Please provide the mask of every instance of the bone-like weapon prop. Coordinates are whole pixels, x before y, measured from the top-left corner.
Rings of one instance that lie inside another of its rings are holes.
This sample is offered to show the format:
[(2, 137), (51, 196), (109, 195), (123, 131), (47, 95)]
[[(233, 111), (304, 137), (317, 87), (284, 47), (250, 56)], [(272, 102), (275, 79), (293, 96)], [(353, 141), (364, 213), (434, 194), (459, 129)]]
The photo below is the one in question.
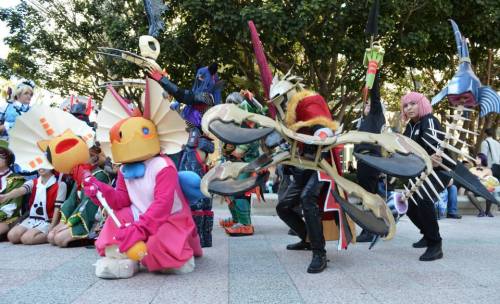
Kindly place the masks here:
[[(435, 135), (430, 133), (426, 133), (427, 136), (432, 139), (437, 143), (436, 147), (423, 137), (423, 140), (426, 145), (434, 151), (436, 155), (440, 156), (451, 164), (456, 165), (456, 162), (449, 156), (445, 153), (445, 149), (452, 151), (472, 160), (475, 160), (466, 153), (462, 152), (450, 143), (450, 139), (458, 139), (453, 136), (453, 132), (457, 130), (460, 131), (466, 131), (467, 133), (476, 134), (476, 133), (465, 129), (459, 126), (458, 123), (459, 120), (467, 120), (463, 116), (464, 111), (472, 111), (462, 106), (458, 106), (455, 111), (454, 115), (448, 115), (454, 120), (450, 123), (446, 122), (445, 124), (448, 128), (448, 132), (444, 132), (434, 129), (430, 129), (431, 132), (435, 132), (444, 135), (444, 139), (440, 139)], [(435, 195), (439, 199), (439, 195), (436, 190), (431, 181), (426, 177), (424, 180)], [(442, 182), (434, 171), (433, 169), (431, 174), (432, 174), (441, 187), (445, 187)], [(442, 162), (438, 164), (443, 168), (448, 171), (453, 171), (445, 165)]]
[[(465, 157), (474, 160), (471, 156), (461, 151), (451, 144), (450, 145), (450, 140), (455, 140), (458, 142), (466, 143), (453, 135), (453, 131), (460, 131), (472, 134), (478, 134), (463, 128), (458, 125), (458, 121), (464, 121), (469, 119), (463, 117), (463, 113), (474, 111), (461, 106), (455, 107), (455, 113), (447, 116), (454, 120), (450, 123), (446, 122), (444, 126), (447, 126), (449, 131), (445, 132), (434, 129), (429, 130), (438, 134), (444, 135), (444, 139), (442, 140), (435, 135), (430, 133), (425, 133), (428, 137), (436, 141), (437, 145), (436, 147), (423, 137), (424, 143), (435, 152), (435, 154), (441, 157), (450, 163), (456, 166), (456, 162), (449, 156), (445, 153), (445, 149), (449, 150), (464, 156)], [(445, 188), (442, 182), (433, 169), (430, 173), (423, 173), (414, 184), (412, 181), (410, 189), (406, 190), (402, 199), (408, 200), (413, 194), (416, 191), (421, 187), (432, 200), (432, 197), (427, 189), (428, 187), (437, 199), (441, 197), (428, 177), (432, 175), (441, 187)], [(441, 162), (438, 165), (448, 171), (453, 171)]]
[(114, 87), (126, 86), (130, 87), (145, 88), (146, 84), (147, 83), (143, 80), (145, 79), (125, 79), (121, 80), (113, 81), (108, 81), (99, 83), (99, 87), (104, 88), (104, 87), (108, 87), (110, 85)]
[[(453, 135), (454, 131), (458, 131), (463, 132), (470, 134), (477, 135), (477, 133), (466, 129), (458, 125), (458, 121), (463, 121), (470, 120), (462, 116), (465, 111), (472, 112), (470, 111), (474, 111), (466, 108), (462, 105), (455, 107), (455, 114), (447, 116), (453, 119), (451, 123), (447, 122), (445, 124), (448, 129), (448, 132), (439, 132), (441, 134), (445, 136), (443, 140), (438, 139), (437, 136), (428, 133), (427, 135), (438, 143), (438, 148), (431, 145), (426, 140), (426, 144), (430, 147), (435, 150), (437, 155), (441, 156), (451, 163), (455, 165), (455, 161), (448, 156), (444, 152), (445, 149), (448, 149), (473, 161), (476, 160), (469, 155), (456, 148), (454, 145), (450, 144), (450, 140), (455, 139), (458, 143), (460, 140)], [(431, 129), (432, 132), (438, 133), (438, 130)], [(445, 164), (439, 164), (443, 166)], [(460, 142), (465, 143), (463, 141)]]

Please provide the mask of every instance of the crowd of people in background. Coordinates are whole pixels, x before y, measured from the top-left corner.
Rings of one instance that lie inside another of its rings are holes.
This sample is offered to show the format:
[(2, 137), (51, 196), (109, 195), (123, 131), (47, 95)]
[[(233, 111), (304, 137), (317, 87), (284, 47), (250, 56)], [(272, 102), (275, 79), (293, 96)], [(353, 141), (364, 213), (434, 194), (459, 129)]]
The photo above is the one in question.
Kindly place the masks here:
[[(74, 181), (68, 176), (60, 174), (52, 169), (40, 169), (33, 172), (26, 171), (16, 165), (14, 153), (8, 148), (9, 140), (9, 131), (14, 127), (17, 118), (30, 110), (35, 87), (32, 81), (21, 81), (14, 90), (9, 88), (6, 101), (0, 105), (0, 240), (9, 241), (14, 244), (23, 244), (30, 245), (48, 243), (61, 247), (74, 246), (85, 244), (92, 244), (104, 222), (105, 215), (101, 209), (89, 200)], [(98, 145), (89, 149), (90, 158), (89, 162), (93, 167), (93, 174), (100, 180), (106, 183), (111, 184), (116, 175), (118, 167), (111, 162), (110, 158), (105, 156)], [(75, 117), (89, 123), (85, 104), (75, 102), (75, 106), (68, 109)]]

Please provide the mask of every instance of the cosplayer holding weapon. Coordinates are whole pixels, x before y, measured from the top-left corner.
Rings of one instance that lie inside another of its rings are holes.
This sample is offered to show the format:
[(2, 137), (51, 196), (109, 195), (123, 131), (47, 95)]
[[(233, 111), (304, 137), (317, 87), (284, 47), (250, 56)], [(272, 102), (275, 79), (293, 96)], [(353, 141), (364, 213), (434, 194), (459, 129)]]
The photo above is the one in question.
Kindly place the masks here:
[[(363, 90), (363, 103), (362, 112), (358, 126), (358, 131), (374, 133), (381, 133), (386, 123), (384, 112), (380, 96), (380, 76), (377, 70), (381, 67), (384, 51), (378, 42), (373, 42), (378, 33), (378, 25), (377, 20), (378, 18), (379, 4), (377, 0), (372, 3), (365, 33), (370, 34), (370, 47), (366, 49), (364, 57), (363, 64), (368, 67), (365, 83)], [(371, 193), (377, 193), (380, 171), (366, 163), (361, 159), (368, 157), (381, 157), (381, 149), (375, 145), (365, 144), (359, 144), (354, 146), (354, 154), (358, 160), (358, 166), (356, 172), (357, 181), (365, 190)], [(372, 242), (378, 238), (364, 229), (357, 238), (356, 242)], [(369, 101), (366, 100), (369, 93), (370, 95)]]
[[(218, 80), (216, 64), (198, 69), (192, 89), (188, 90), (180, 88), (170, 80), (166, 72), (161, 70), (160, 66), (155, 61), (160, 51), (160, 46), (158, 42), (153, 36), (158, 34), (159, 30), (163, 28), (163, 23), (159, 18), (166, 9), (160, 0), (144, 0), (145, 6), (148, 17), (150, 36), (141, 36), (139, 42), (141, 56), (127, 51), (110, 48), (100, 48), (100, 54), (123, 59), (138, 65), (149, 72), (151, 78), (159, 82), (165, 91), (176, 99), (171, 105), (174, 109), (179, 107), (179, 102), (186, 105), (182, 110), (181, 114), (187, 125), (189, 136), (181, 157), (178, 167), (179, 171), (193, 171), (201, 177), (205, 172), (207, 155), (214, 152), (214, 146), (211, 140), (203, 135), (200, 127), (201, 117), (208, 107), (221, 102), (220, 90), (223, 83)], [(193, 216), (195, 220), (203, 247), (212, 247), (212, 239), (211, 234), (213, 223), (212, 203), (210, 198), (201, 198), (199, 202), (192, 202)]]
[[(98, 200), (112, 208), (111, 214), (116, 213), (116, 217), (107, 220), (95, 246), (102, 257), (96, 264), (96, 276), (103, 278), (128, 278), (138, 271), (138, 265), (128, 253), (128, 260), (120, 253), (139, 248), (137, 255), (143, 265), (150, 271), (172, 271), (176, 273), (184, 273), (194, 270), (194, 255), (198, 256), (202, 254), (195, 228), (186, 199), (185, 185), (191, 181), (184, 182), (175, 169), (173, 162), (164, 154), (174, 154), (180, 150), (188, 135), (179, 125), (183, 121), (175, 111), (171, 111), (169, 102), (164, 99), (162, 88), (152, 79), (147, 78), (145, 91), (142, 97), (142, 113), (136, 108), (131, 109), (128, 103), (110, 85), (103, 101), (102, 108), (97, 117), (98, 128), (96, 136), (105, 152), (112, 157), (114, 162), (122, 164), (118, 175), (116, 188), (112, 188), (92, 178), (85, 180), (85, 193), (95, 201)], [(100, 192), (105, 200), (99, 198)], [(125, 222), (130, 224), (121, 225)]]

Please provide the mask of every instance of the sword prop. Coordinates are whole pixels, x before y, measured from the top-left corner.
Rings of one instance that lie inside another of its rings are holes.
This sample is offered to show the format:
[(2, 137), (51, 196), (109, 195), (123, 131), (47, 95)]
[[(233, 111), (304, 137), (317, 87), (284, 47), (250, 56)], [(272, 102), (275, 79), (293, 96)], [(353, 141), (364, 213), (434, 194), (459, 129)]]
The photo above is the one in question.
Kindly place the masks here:
[[(126, 254), (128, 258), (135, 261), (139, 261), (143, 259), (147, 254), (147, 247), (144, 241), (140, 241), (135, 243), (131, 248), (127, 250)], [(113, 221), (118, 228), (124, 227), (120, 221), (116, 215), (114, 211), (109, 205), (107, 201), (98, 189), (96, 196), (102, 206), (106, 211), (108, 215)]]

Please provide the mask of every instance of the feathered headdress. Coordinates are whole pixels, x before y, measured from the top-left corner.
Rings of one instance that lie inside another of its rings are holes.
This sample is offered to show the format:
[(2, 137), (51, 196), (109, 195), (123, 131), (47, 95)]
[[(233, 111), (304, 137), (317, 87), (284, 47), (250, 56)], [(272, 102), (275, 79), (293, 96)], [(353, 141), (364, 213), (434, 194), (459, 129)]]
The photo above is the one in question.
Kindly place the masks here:
[[(147, 77), (145, 89), (141, 99), (143, 110), (143, 114), (138, 109), (133, 107), (121, 96), (116, 91), (112, 86), (108, 86), (107, 92), (102, 103), (102, 108), (98, 113), (96, 121), (98, 126), (96, 134), (96, 140), (99, 141), (104, 152), (108, 155), (113, 155), (111, 147), (112, 141), (110, 137), (119, 124), (130, 118), (139, 117), (151, 122), (156, 127), (156, 131), (160, 144), (160, 152), (167, 154), (174, 154), (179, 152), (187, 141), (188, 137), (183, 119), (179, 116), (177, 112), (170, 110), (170, 102), (165, 98), (163, 89), (157, 82)], [(140, 132), (152, 132), (153, 130), (146, 131), (144, 127)], [(133, 147), (138, 149), (143, 147)]]

